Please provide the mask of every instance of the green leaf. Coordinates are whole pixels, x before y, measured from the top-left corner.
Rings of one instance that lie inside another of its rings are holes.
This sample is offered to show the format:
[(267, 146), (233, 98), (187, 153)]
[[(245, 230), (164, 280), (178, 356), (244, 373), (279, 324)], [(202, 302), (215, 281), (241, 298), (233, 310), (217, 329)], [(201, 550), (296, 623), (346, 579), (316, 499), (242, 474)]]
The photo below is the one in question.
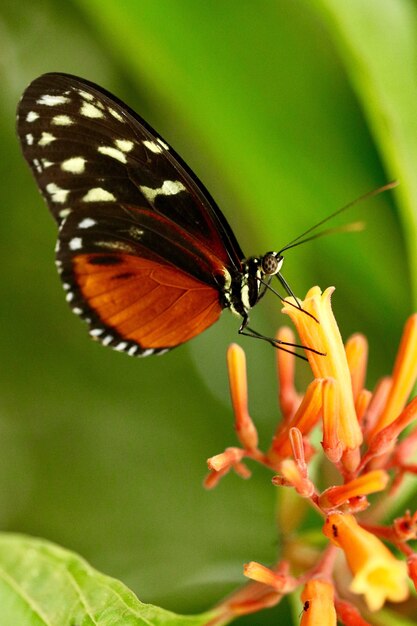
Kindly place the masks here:
[(1, 625), (38, 626), (114, 626), (123, 624), (123, 626), (183, 626), (199, 626), (205, 624), (210, 618), (209, 614), (197, 616), (180, 616), (152, 605), (142, 603), (124, 584), (95, 570), (83, 559), (74, 553), (41, 539), (37, 539), (21, 535), (3, 534), (0, 537), (0, 621)]

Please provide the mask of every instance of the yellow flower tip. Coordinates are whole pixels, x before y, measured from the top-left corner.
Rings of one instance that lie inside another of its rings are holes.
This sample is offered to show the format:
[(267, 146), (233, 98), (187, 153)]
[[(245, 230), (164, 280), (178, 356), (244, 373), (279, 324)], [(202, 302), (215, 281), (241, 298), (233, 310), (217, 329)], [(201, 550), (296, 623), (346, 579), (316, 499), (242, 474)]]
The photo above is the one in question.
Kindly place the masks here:
[[(334, 288), (330, 287), (322, 293), (319, 287), (314, 287), (308, 291), (305, 301), (300, 302), (302, 310), (288, 304), (289, 299), (284, 303), (283, 312), (289, 315), (297, 328), (302, 344), (325, 353), (325, 356), (305, 351), (315, 378), (335, 379), (339, 388), (339, 402), (337, 440), (341, 442), (342, 449), (357, 449), (361, 444), (363, 439), (361, 430), (357, 419), (352, 388), (352, 382), (345, 350), (340, 333), (331, 308), (331, 298)], [(309, 313), (320, 322), (318, 323), (304, 312)], [(330, 450), (337, 447), (336, 444), (327, 446)]]
[(301, 599), (303, 603), (303, 611), (300, 626), (336, 626), (337, 620), (334, 604), (334, 589), (331, 583), (322, 579), (311, 579), (306, 584), (301, 595)]
[(395, 560), (389, 564), (383, 558), (379, 563), (376, 557), (370, 565), (364, 568), (354, 576), (349, 589), (354, 593), (359, 594), (363, 594), (368, 607), (370, 611), (376, 611), (382, 608), (386, 601), (397, 602), (403, 602), (409, 597), (409, 591), (407, 583), (407, 567), (405, 562)]
[(324, 534), (336, 545), (343, 550), (353, 577), (350, 588), (352, 592), (363, 595), (369, 609), (375, 611), (381, 608), (387, 600), (394, 602), (401, 602), (408, 598), (409, 592), (407, 581), (407, 567), (405, 563), (396, 559), (384, 544), (373, 534), (360, 527), (353, 515), (337, 513), (332, 513), (327, 517), (323, 530)]
[(244, 565), (244, 575), (252, 580), (269, 586), (279, 591), (282, 590), (286, 579), (285, 577), (264, 566), (259, 563), (253, 561)]

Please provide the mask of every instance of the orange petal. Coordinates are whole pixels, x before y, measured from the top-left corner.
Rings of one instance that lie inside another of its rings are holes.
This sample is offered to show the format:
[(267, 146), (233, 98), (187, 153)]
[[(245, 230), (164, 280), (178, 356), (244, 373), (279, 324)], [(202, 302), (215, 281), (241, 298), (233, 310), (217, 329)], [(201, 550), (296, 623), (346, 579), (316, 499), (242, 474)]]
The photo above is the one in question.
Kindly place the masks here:
[(393, 383), (389, 393), (385, 407), (376, 424), (371, 434), (374, 435), (396, 419), (403, 409), (417, 378), (417, 312), (407, 320), (401, 340), (395, 363), (392, 377)]

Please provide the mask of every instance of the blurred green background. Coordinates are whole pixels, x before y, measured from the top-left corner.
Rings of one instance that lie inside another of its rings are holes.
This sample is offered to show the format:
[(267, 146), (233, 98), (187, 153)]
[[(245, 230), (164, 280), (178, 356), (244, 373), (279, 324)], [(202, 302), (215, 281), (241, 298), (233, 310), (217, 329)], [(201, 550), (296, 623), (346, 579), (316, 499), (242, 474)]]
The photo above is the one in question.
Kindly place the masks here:
[[(225, 363), (225, 347), (236, 338), (238, 322), (226, 312), (218, 323), (194, 341), (160, 358), (134, 359), (94, 344), (66, 304), (54, 264), (56, 229), (20, 154), (14, 126), (16, 104), (27, 83), (46, 71), (69, 72), (94, 81), (121, 97), (162, 134), (176, 149), (210, 189), (248, 256), (279, 248), (319, 220), (361, 194), (397, 177), (401, 181), (398, 189), (355, 207), (334, 223), (366, 220), (366, 232), (331, 236), (288, 252), (284, 274), (300, 298), (313, 284), (337, 286), (333, 301), (343, 336), (362, 330), (370, 340), (369, 387), (390, 370), (404, 320), (416, 305), (416, 174), (417, 170), (416, 5), (408, 0), (313, 0), (235, 0), (231, 2), (195, 0), (73, 0), (62, 3), (50, 0), (0, 1), (0, 118), (1, 270), (0, 345), (2, 366), (0, 404), (0, 527), (44, 537), (80, 553), (101, 571), (125, 581), (142, 599), (182, 613), (202, 611), (243, 582), (242, 563), (252, 560), (273, 564), (278, 551), (275, 522), (276, 493), (265, 470), (255, 467), (250, 482), (229, 475), (213, 493), (202, 490), (206, 458), (235, 443)], [(247, 351), (251, 410), (265, 447), (278, 420), (273, 348), (242, 338), (237, 340)], [(253, 327), (269, 335), (283, 322), (278, 301), (269, 295), (253, 314)], [(285, 613), (286, 605), (237, 622), (241, 624), (272, 624)], [(298, 365), (300, 386), (310, 379), (309, 367), (300, 361)]]

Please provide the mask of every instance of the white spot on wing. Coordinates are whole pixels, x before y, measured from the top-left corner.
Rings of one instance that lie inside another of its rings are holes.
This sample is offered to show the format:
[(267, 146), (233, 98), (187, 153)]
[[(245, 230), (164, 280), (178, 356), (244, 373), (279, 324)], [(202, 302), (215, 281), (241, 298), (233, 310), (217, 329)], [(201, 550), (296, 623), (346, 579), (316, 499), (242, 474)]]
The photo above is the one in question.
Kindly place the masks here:
[(73, 292), (69, 292), (66, 294), (66, 298), (65, 298), (67, 302), (71, 302), (74, 298), (74, 296)]
[(125, 121), (123, 117), (114, 109), (110, 107), (108, 107), (108, 110), (111, 115), (116, 119), (121, 122), (123, 122)]
[(102, 111), (94, 105), (89, 102), (84, 102), (80, 110), (80, 113), (84, 116), (90, 118), (103, 118), (105, 117), (103, 111)]
[(63, 220), (64, 219), (71, 213), (71, 209), (70, 208), (66, 208), (59, 211), (59, 218), (60, 216)]
[(132, 356), (137, 352), (138, 348), (138, 346), (134, 345), (132, 346), (131, 346), (127, 352), (130, 356)]
[(67, 115), (57, 115), (52, 118), (51, 123), (54, 125), (58, 125), (65, 126), (73, 124), (75, 122)]
[(30, 134), (26, 134), (26, 141), (29, 146), (33, 144), (33, 139), (34, 141), (33, 135), (29, 133)]
[(78, 250), (82, 248), (82, 239), (79, 237), (73, 237), (69, 242), (69, 249), (73, 251)]
[(34, 111), (29, 111), (26, 117), (26, 121), (29, 122), (29, 123), (34, 121), (39, 118), (39, 114)]
[(105, 332), (103, 328), (94, 328), (89, 331), (89, 334), (93, 337), (98, 337), (104, 333)]
[(107, 346), (108, 345), (114, 340), (113, 336), (109, 335), (107, 335), (101, 340), (103, 345)]
[(51, 201), (58, 203), (62, 203), (66, 202), (69, 191), (61, 188), (54, 183), (50, 183), (46, 185), (46, 190), (51, 196)]
[(56, 140), (56, 137), (54, 136), (50, 133), (46, 132), (42, 132), (42, 134), (41, 138), (38, 142), (38, 145), (41, 146), (45, 146)]
[(160, 138), (158, 136), (157, 140), (162, 147), (167, 150), (169, 150), (169, 146)]
[(108, 191), (100, 187), (90, 189), (87, 193), (82, 199), (83, 202), (100, 202), (115, 201), (116, 197)]
[(162, 152), (163, 151), (162, 147), (155, 142), (147, 140), (145, 140), (142, 142), (144, 146), (152, 152), (156, 154), (158, 154)]
[(155, 352), (154, 351), (153, 349), (149, 349), (145, 350), (139, 355), (138, 356), (142, 357), (146, 357), (151, 355)]
[(88, 92), (80, 89), (78, 90), (77, 90), (80, 96), (84, 99), (88, 101), (92, 101), (94, 98), (94, 96)]
[(50, 95), (46, 94), (41, 96), (37, 101), (38, 104), (50, 106), (54, 106), (62, 104), (65, 104), (70, 102), (70, 98), (60, 95)]
[(156, 196), (161, 195), (167, 196), (174, 195), (186, 190), (185, 186), (179, 181), (172, 181), (166, 180), (160, 188), (155, 189), (144, 186), (140, 186), (140, 189), (146, 198), (151, 202), (155, 201)]
[(37, 172), (40, 173), (42, 172), (42, 168), (41, 164), (38, 159), (33, 159), (33, 164)]
[(122, 139), (116, 139), (114, 143), (117, 147), (119, 149), (123, 152), (129, 152), (133, 149), (134, 145), (133, 141)]
[(46, 169), (47, 168), (53, 165), (53, 162), (50, 161), (44, 158), (42, 158), (41, 161), (42, 166)]
[(119, 241), (95, 241), (94, 244), (95, 246), (107, 249), (121, 251), (133, 254), (135, 251), (135, 249), (127, 243)]
[(83, 229), (90, 228), (96, 224), (97, 223), (94, 219), (87, 217), (86, 216), (78, 225), (78, 227)]
[(125, 350), (128, 345), (128, 343), (126, 342), (120, 342), (120, 343), (115, 346), (114, 345), (114, 350), (118, 351), (122, 351)]
[(98, 152), (105, 155), (117, 160), (118, 160), (123, 163), (126, 163), (127, 161), (126, 157), (123, 153), (123, 152), (117, 149), (110, 146), (101, 146), (98, 148)]
[(85, 170), (85, 166), (86, 160), (82, 157), (73, 157), (66, 160), (61, 163), (61, 170), (75, 174), (82, 174)]

